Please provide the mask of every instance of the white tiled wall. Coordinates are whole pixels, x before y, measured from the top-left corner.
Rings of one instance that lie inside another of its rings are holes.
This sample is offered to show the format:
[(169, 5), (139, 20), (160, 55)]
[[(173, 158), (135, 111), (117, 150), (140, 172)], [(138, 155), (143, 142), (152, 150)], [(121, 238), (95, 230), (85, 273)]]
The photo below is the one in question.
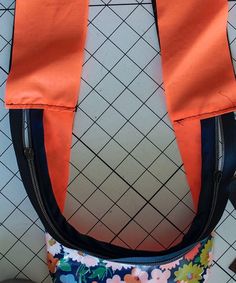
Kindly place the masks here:
[[(75, 121), (71, 159), (70, 178), (65, 214), (71, 223), (83, 232), (102, 240), (123, 246), (140, 249), (161, 249), (166, 248), (181, 240), (182, 235), (187, 229), (194, 215), (191, 197), (186, 181), (174, 134), (167, 116), (162, 81), (160, 49), (157, 38), (152, 6), (149, 0), (90, 0), (89, 29), (86, 48), (78, 110)], [(50, 282), (45, 261), (44, 235), (43, 228), (26, 195), (19, 174), (11, 142), (7, 112), (4, 108), (4, 91), (8, 70), (12, 33), (14, 6), (14, 0), (0, 0), (0, 178), (0, 280), (12, 277), (29, 278), (38, 282)], [(236, 281), (236, 276), (227, 268), (236, 256), (236, 213), (230, 203), (216, 230), (215, 260), (210, 283), (231, 283)], [(229, 2), (229, 20), (228, 29), (234, 65), (236, 61), (236, 2)]]

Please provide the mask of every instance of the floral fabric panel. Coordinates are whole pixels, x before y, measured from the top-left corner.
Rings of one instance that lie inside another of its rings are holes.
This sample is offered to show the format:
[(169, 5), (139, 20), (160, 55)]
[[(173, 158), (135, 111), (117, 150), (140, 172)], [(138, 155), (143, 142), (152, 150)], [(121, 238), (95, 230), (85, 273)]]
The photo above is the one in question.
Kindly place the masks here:
[(108, 261), (85, 254), (79, 251), (67, 248), (56, 241), (48, 234), (46, 234), (47, 250), (47, 257), (48, 267), (54, 283), (138, 283), (200, 283), (207, 282), (212, 262), (213, 237), (210, 237), (197, 245), (189, 252), (179, 259), (164, 265), (154, 265), (150, 266), (142, 265), (130, 265)]

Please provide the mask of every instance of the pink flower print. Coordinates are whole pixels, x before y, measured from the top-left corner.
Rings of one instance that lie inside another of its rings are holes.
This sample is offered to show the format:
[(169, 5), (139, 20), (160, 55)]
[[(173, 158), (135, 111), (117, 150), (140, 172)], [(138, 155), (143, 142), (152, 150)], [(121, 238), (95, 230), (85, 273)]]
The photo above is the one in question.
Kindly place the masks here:
[(148, 276), (147, 272), (140, 270), (142, 269), (137, 268), (133, 268), (131, 274), (126, 274), (124, 278), (124, 281), (127, 283), (147, 283), (148, 281)]
[(106, 283), (124, 283), (124, 281), (121, 281), (121, 280), (120, 276), (116, 275), (114, 275), (113, 278), (109, 279), (106, 280)]
[(132, 276), (137, 277), (139, 278), (142, 283), (147, 282), (148, 280), (148, 273), (145, 271), (140, 270), (142, 269), (137, 268), (133, 268), (132, 271)]
[(190, 251), (186, 254), (185, 253), (184, 258), (190, 261), (193, 260), (198, 253), (201, 246), (200, 242), (198, 245), (197, 245)]
[(151, 273), (152, 279), (148, 281), (150, 282), (148, 283), (168, 283), (168, 279), (170, 278), (171, 274), (172, 273), (168, 270), (167, 270), (163, 272), (162, 271), (158, 269), (154, 269)]
[(86, 265), (88, 267), (92, 267), (98, 265), (99, 261), (98, 258), (92, 256), (86, 255), (84, 256), (82, 256), (81, 263)]
[(182, 258), (181, 258), (177, 260), (169, 263), (167, 264), (162, 265), (161, 264), (160, 269), (165, 270), (172, 270), (170, 269), (177, 267), (175, 266), (179, 265), (181, 259), (182, 261)]

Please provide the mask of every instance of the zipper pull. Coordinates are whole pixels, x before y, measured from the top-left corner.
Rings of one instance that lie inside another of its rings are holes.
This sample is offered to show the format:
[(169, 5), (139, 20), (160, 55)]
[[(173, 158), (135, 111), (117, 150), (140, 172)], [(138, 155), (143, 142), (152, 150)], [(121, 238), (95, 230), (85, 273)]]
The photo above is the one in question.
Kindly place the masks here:
[(26, 148), (24, 148), (24, 155), (26, 156), (27, 160), (33, 160), (34, 158), (34, 152), (32, 148), (28, 147)]

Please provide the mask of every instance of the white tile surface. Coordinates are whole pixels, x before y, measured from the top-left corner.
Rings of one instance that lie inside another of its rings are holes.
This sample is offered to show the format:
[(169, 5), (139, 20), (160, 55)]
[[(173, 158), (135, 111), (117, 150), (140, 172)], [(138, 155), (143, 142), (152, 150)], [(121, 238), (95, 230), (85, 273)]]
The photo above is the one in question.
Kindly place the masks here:
[[(106, 241), (126, 247), (151, 250), (159, 250), (178, 242), (193, 216), (191, 196), (189, 192), (174, 134), (166, 112), (166, 104), (162, 82), (160, 47), (157, 37), (152, 8), (149, 0), (91, 0), (86, 50), (79, 99), (79, 106), (75, 121), (71, 160), (70, 181), (65, 213), (70, 222), (82, 232)], [(21, 182), (11, 141), (7, 112), (4, 107), (4, 94), (9, 62), (13, 22), (14, 0), (0, 0), (0, 7), (9, 8), (8, 11), (0, 11), (0, 163), (0, 281), (11, 277), (32, 279), (37, 282), (51, 282), (45, 263), (44, 229), (26, 195)], [(227, 268), (236, 256), (236, 213), (229, 203), (216, 231), (215, 260), (209, 283), (236, 283), (236, 276)], [(229, 2), (229, 23), (228, 30), (234, 63), (236, 68), (236, 2)], [(111, 3), (117, 5), (104, 7), (104, 3)], [(133, 5), (122, 5), (128, 2)], [(172, 222), (176, 224), (177, 228), (173, 227)]]
[(145, 202), (141, 196), (133, 190), (131, 189), (129, 189), (120, 199), (117, 203), (119, 206), (121, 208), (129, 215), (132, 217), (144, 206)]
[(112, 173), (99, 188), (115, 202), (128, 190), (129, 186), (116, 174)]
[(230, 280), (230, 276), (222, 269), (217, 265), (214, 265), (212, 268), (211, 272), (210, 277), (209, 283), (222, 282), (228, 282)]
[[(166, 248), (168, 248), (171, 244), (176, 238), (180, 233), (170, 222), (165, 219), (164, 219), (151, 234), (152, 236)], [(167, 234), (168, 236), (168, 237), (166, 236)]]
[(235, 218), (234, 218), (230, 215), (229, 215), (220, 226), (216, 231), (220, 234), (221, 234), (224, 239), (230, 244), (233, 244), (235, 242), (236, 238), (236, 233)]
[(116, 205), (114, 205), (102, 219), (102, 222), (111, 229), (114, 233), (118, 233), (128, 222), (130, 220), (130, 216), (126, 213), (121, 208)]
[(129, 247), (134, 249), (135, 248), (139, 245), (148, 234), (147, 233), (144, 229), (135, 222), (133, 221), (132, 221), (120, 232), (120, 236), (119, 236)]

